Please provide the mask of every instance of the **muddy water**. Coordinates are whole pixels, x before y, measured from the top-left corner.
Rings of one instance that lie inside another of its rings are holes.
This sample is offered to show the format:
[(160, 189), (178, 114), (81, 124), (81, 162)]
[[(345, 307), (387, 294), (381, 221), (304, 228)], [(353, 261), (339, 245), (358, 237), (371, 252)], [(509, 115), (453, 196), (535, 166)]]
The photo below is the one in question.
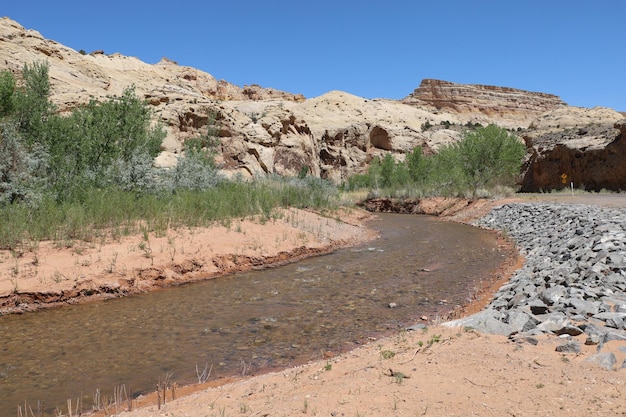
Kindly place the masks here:
[(381, 230), (382, 238), (363, 246), (342, 250), (332, 254), (273, 269), (239, 274), (143, 295), (0, 318), (0, 416), (17, 416), (17, 405), (27, 403), (36, 410), (38, 401), (44, 401), (47, 415), (58, 406), (67, 412), (67, 399), (84, 398), (83, 411), (90, 410), (94, 393), (99, 389), (102, 397), (111, 397), (115, 386), (133, 387), (133, 396), (152, 389), (170, 373), (171, 380), (181, 384), (197, 382), (196, 367), (212, 366), (211, 378), (290, 366), (321, 357), (322, 352), (342, 352), (381, 335), (394, 332), (426, 315), (431, 318), (465, 302), (476, 281), (492, 272), (503, 260), (491, 233), (426, 216), (381, 215), (372, 226)]

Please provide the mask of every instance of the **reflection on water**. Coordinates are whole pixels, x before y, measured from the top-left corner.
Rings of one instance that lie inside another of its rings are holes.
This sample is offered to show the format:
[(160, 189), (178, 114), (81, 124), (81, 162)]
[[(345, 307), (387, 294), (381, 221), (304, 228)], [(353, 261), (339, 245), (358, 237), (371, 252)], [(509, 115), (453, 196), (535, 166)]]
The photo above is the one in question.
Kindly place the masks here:
[(150, 390), (169, 373), (178, 384), (197, 382), (196, 367), (213, 366), (211, 378), (293, 365), (321, 357), (322, 351), (341, 352), (367, 340), (411, 324), (424, 314), (431, 317), (466, 301), (472, 282), (485, 276), (503, 261), (492, 235), (484, 231), (430, 217), (386, 214), (371, 225), (381, 230), (381, 239), (362, 246), (272, 269), (239, 274), (137, 296), (41, 311), (29, 314), (0, 317), (0, 416), (16, 416), (17, 404), (45, 402), (47, 410), (54, 410), (55, 406), (66, 408), (66, 399), (82, 396), (87, 405), (97, 389), (112, 395), (113, 387), (122, 384), (134, 388), (134, 394)]

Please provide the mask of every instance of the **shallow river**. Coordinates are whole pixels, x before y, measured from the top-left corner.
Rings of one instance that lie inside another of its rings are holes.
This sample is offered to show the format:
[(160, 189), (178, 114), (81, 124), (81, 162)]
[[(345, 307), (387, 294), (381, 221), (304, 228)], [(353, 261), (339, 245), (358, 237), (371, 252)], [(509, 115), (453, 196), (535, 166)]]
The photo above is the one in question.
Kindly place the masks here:
[(17, 416), (17, 405), (29, 404), (35, 411), (39, 400), (44, 402), (47, 415), (52, 415), (56, 406), (67, 412), (67, 399), (84, 398), (83, 411), (89, 411), (97, 390), (110, 400), (115, 386), (133, 387), (133, 395), (154, 390), (155, 385), (167, 377), (180, 385), (197, 382), (196, 368), (212, 367), (211, 378), (245, 373), (249, 374), (298, 364), (320, 357), (325, 352), (339, 353), (418, 321), (421, 316), (435, 317), (466, 301), (477, 281), (489, 275), (503, 260), (492, 234), (471, 227), (424, 216), (384, 214), (370, 226), (381, 231), (381, 238), (362, 246), (341, 250), (331, 254), (272, 269), (238, 274), (142, 295), (17, 315), (0, 317), (0, 417)]

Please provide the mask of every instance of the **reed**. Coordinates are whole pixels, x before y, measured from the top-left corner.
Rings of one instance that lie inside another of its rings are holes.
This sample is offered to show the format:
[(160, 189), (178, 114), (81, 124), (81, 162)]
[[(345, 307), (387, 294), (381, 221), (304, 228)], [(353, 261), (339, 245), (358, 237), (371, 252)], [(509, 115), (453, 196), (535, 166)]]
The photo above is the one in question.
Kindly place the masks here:
[(185, 190), (162, 194), (140, 193), (120, 190), (115, 188), (86, 190), (80, 199), (58, 202), (49, 198), (34, 206), (18, 203), (0, 206), (0, 217), (7, 221), (0, 222), (0, 249), (16, 250), (20, 248), (31, 247), (39, 241), (72, 242), (76, 240), (91, 242), (104, 239), (118, 239), (122, 236), (133, 234), (164, 233), (168, 228), (189, 227), (205, 227), (217, 222), (228, 222), (232, 219), (260, 215), (265, 222), (272, 219), (276, 210), (281, 207), (314, 208), (319, 209), (337, 207), (337, 188), (319, 179), (289, 179), (277, 177), (253, 182), (224, 181), (210, 189), (201, 191)]

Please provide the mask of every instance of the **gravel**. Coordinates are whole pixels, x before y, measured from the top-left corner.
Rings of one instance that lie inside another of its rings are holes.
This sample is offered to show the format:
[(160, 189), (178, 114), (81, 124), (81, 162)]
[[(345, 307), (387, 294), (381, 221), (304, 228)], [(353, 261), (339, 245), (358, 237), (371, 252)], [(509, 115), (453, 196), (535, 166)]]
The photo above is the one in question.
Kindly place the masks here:
[(526, 260), (524, 266), (513, 274), (509, 282), (500, 288), (486, 309), (472, 316), (447, 323), (447, 325), (471, 327), (486, 333), (499, 334), (517, 338), (527, 338), (543, 334), (566, 336), (586, 335), (586, 344), (597, 344), (599, 352), (603, 344), (611, 340), (626, 341), (626, 209), (595, 206), (548, 203), (514, 203), (498, 207), (476, 222), (477, 226), (500, 230), (513, 240)]

